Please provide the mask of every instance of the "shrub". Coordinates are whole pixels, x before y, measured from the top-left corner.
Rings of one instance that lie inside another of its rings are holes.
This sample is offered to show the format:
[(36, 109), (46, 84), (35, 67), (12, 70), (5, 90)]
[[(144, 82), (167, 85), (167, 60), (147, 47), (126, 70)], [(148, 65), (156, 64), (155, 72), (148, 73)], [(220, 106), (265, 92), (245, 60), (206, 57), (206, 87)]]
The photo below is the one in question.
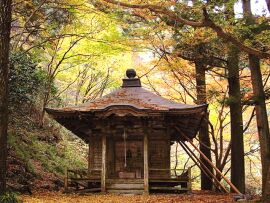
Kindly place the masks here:
[(17, 198), (17, 194), (13, 192), (6, 192), (5, 194), (0, 196), (0, 203), (19, 203), (18, 199)]
[(40, 88), (43, 86), (45, 79), (45, 74), (37, 64), (32, 60), (30, 56), (24, 53), (18, 52), (17, 53), (13, 53), (12, 52), (11, 57), (10, 78), (9, 79), (10, 85), (9, 83), (10, 93), (10, 101), (12, 104), (31, 103), (35, 98), (38, 93)]

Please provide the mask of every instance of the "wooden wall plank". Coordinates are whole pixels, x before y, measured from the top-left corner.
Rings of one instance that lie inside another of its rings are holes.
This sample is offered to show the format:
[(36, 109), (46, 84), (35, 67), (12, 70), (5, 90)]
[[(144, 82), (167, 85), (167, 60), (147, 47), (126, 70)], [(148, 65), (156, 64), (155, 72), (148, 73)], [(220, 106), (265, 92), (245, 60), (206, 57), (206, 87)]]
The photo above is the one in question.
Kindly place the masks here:
[(148, 151), (149, 153), (148, 144), (148, 135), (147, 131), (144, 135), (144, 191), (145, 193), (149, 193), (149, 164)]
[(92, 137), (93, 136), (89, 135), (89, 140), (88, 149), (89, 147), (88, 156), (88, 174), (89, 178), (91, 174), (91, 170), (93, 167), (93, 158), (94, 154), (92, 149), (93, 149)]
[(110, 178), (114, 178), (115, 176), (115, 152), (114, 139), (113, 139), (110, 137), (107, 141), (107, 177)]
[(102, 192), (106, 192), (106, 175), (107, 171), (106, 164), (106, 153), (107, 149), (106, 144), (106, 134), (103, 134), (102, 137), (102, 161), (101, 176), (101, 190)]

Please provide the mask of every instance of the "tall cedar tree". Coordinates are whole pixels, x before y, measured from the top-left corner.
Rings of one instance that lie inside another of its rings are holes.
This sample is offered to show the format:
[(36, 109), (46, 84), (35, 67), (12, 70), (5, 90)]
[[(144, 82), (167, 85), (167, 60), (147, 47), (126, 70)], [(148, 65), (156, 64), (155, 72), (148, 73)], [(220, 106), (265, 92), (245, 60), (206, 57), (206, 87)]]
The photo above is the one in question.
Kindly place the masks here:
[(240, 192), (245, 193), (245, 174), (244, 153), (243, 130), (243, 119), (242, 114), (241, 95), (240, 86), (239, 63), (239, 52), (238, 48), (233, 45), (229, 46), (228, 58), (228, 62), (227, 66), (228, 70), (229, 95), (230, 118), (231, 122), (230, 121), (231, 127), (231, 182), (237, 187)]
[[(249, 61), (249, 65), (251, 72), (251, 76), (253, 91), (254, 95), (256, 99), (256, 103), (255, 105), (257, 125), (259, 137), (261, 154), (262, 170), (262, 185), (263, 201), (268, 202), (270, 201), (270, 141), (269, 128), (267, 112), (265, 100), (265, 95), (260, 66), (260, 59), (256, 56), (252, 54), (248, 54)], [(244, 15), (247, 25), (251, 25), (255, 23), (255, 20), (252, 14), (251, 9), (251, 0), (242, 0)], [(252, 36), (246, 36), (251, 39), (252, 39)]]
[[(202, 62), (201, 57), (198, 57), (198, 59), (195, 63), (196, 83), (197, 103), (200, 104), (205, 104), (207, 103), (206, 90), (206, 80), (205, 73), (206, 65)], [(209, 116), (207, 113), (201, 124), (201, 129), (200, 127), (199, 133), (200, 149), (208, 159), (212, 161), (211, 152), (211, 145), (209, 133)], [(212, 190), (213, 184), (212, 180), (203, 172), (201, 170), (201, 189), (204, 190)], [(201, 156), (200, 157), (201, 161), (213, 174), (213, 169), (209, 163)], [(196, 1), (192, 0), (193, 4), (196, 4)]]
[(11, 18), (11, 8), (12, 0), (1, 0), (0, 3), (0, 195), (6, 192), (6, 176), (7, 166), (6, 162), (7, 156), (7, 137), (8, 115), (8, 84), (9, 62), (9, 50), (10, 40)]
[[(207, 103), (206, 90), (206, 84), (205, 69), (206, 69), (205, 65), (201, 60), (197, 60), (196, 62), (195, 60), (196, 83), (197, 101), (198, 104), (205, 104)], [(209, 127), (208, 125), (209, 115), (207, 114), (202, 122), (202, 124), (199, 133), (200, 149), (205, 155), (210, 160), (212, 160), (211, 156), (211, 152), (210, 148), (211, 146), (209, 134)], [(212, 190), (212, 188), (213, 184), (211, 179), (209, 179), (207, 175), (201, 171), (201, 189), (206, 190)], [(206, 165), (209, 170), (213, 173), (213, 169), (207, 161), (202, 157), (200, 157), (201, 161)]]
[[(231, 182), (237, 187), (240, 192), (245, 193), (245, 170), (244, 151), (243, 128), (243, 118), (242, 111), (240, 82), (239, 67), (239, 63), (240, 51), (237, 47), (233, 45), (229, 45), (228, 48), (227, 69), (228, 73), (229, 95), (230, 118), (231, 132)], [(230, 18), (235, 18), (233, 4), (226, 4), (226, 9), (228, 14), (227, 19), (229, 22)]]

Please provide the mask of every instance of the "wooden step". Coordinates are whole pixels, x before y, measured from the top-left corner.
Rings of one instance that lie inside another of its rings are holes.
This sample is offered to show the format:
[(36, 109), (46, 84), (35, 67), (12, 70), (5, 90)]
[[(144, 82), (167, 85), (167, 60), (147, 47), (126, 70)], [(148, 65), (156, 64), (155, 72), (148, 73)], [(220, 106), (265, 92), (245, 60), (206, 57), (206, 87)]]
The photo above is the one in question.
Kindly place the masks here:
[(186, 183), (189, 181), (183, 180), (170, 179), (166, 180), (168, 179), (163, 180), (155, 179), (150, 179), (149, 182), (150, 183), (162, 182), (167, 183)]
[(91, 192), (100, 192), (101, 190), (101, 188), (93, 188), (89, 189), (86, 189), (80, 190), (76, 193), (83, 194)]
[(108, 189), (107, 191), (108, 193), (123, 194), (139, 194), (137, 195), (145, 193), (144, 192), (144, 190), (138, 190), (132, 189), (132, 190), (130, 189), (126, 190), (122, 190), (116, 189), (118, 190), (112, 189)]
[(136, 184), (134, 183), (143, 184), (144, 182), (144, 180), (142, 179), (108, 179), (107, 178), (106, 183), (110, 184), (111, 183), (132, 183)]
[(167, 187), (163, 186), (162, 188), (162, 186), (158, 187), (152, 186), (154, 187), (150, 187), (150, 190), (173, 190), (177, 191), (175, 190), (184, 191), (188, 191), (188, 188), (174, 187)]
[(127, 190), (138, 189), (142, 189), (144, 188), (144, 184), (138, 183), (125, 183), (127, 184), (123, 183), (110, 183), (112, 184), (108, 184), (107, 183), (106, 188), (111, 189), (116, 189)]

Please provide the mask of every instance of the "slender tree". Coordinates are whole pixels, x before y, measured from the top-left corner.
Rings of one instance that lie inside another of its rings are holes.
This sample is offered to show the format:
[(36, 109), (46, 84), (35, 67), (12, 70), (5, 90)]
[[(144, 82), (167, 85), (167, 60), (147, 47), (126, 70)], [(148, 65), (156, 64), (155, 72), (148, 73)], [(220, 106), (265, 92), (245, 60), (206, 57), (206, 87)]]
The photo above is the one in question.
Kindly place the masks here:
[(7, 166), (6, 162), (7, 156), (7, 138), (8, 116), (8, 84), (9, 62), (9, 50), (10, 40), (11, 18), (11, 4), (12, 4), (11, 0), (1, 0), (0, 3), (0, 195), (6, 192), (6, 176)]

